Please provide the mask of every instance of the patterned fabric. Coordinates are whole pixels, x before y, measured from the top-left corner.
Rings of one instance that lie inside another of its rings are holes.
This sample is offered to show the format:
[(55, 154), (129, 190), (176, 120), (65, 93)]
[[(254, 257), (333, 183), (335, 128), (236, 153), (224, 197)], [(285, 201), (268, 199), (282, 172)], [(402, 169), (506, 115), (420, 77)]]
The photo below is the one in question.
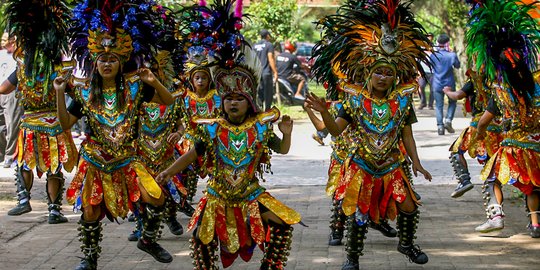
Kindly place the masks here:
[(300, 222), (300, 215), (295, 211), (277, 200), (268, 193), (259, 184), (263, 172), (268, 170), (270, 163), (270, 151), (268, 144), (270, 137), (274, 135), (271, 123), (279, 118), (279, 111), (275, 109), (248, 119), (242, 124), (238, 126), (231, 125), (223, 119), (202, 119), (196, 120), (197, 123), (206, 124), (206, 136), (204, 141), (207, 146), (207, 153), (214, 162), (213, 170), (209, 179), (205, 195), (199, 203), (196, 211), (189, 224), (190, 230), (197, 226), (198, 237), (204, 244), (208, 244), (217, 236), (223, 249), (232, 254), (242, 251), (246, 251), (251, 238), (255, 244), (264, 244), (266, 236), (266, 229), (261, 218), (262, 210), (261, 205), (276, 215), (287, 224), (294, 224)]
[[(397, 214), (396, 202), (400, 203), (404, 201), (407, 195), (407, 189), (411, 191), (410, 182), (401, 166), (405, 159), (400, 147), (401, 132), (407, 123), (412, 105), (412, 94), (418, 87), (414, 84), (400, 85), (388, 95), (386, 99), (378, 99), (370, 98), (369, 92), (361, 86), (343, 83), (342, 88), (350, 93), (357, 92), (344, 102), (345, 111), (354, 119), (350, 125), (350, 137), (353, 141), (349, 150), (352, 155), (345, 161), (342, 178), (335, 192), (335, 200), (343, 200), (342, 208), (347, 217), (358, 211), (360, 215), (368, 215), (373, 222), (377, 222), (381, 219), (394, 219)], [(412, 196), (413, 201), (417, 202), (415, 196)]]
[(54, 71), (50, 78), (43, 78), (40, 73), (33, 78), (27, 77), (25, 67), (23, 63), (21, 50), (14, 53), (18, 64), (17, 73), (18, 98), (25, 112), (20, 125), (21, 129), (19, 133), (16, 152), (15, 156), (19, 165), (25, 164), (31, 169), (38, 168), (38, 175), (47, 171), (56, 172), (62, 165), (68, 172), (74, 168), (78, 154), (69, 130), (63, 131), (57, 118), (56, 107), (56, 92), (45, 85), (45, 82), (54, 80), (58, 76), (65, 76), (72, 68), (71, 62), (55, 66)]
[[(167, 142), (168, 136), (177, 131), (177, 123), (180, 117), (179, 109), (181, 105), (178, 99), (175, 104), (168, 106), (150, 102), (145, 102), (142, 106), (138, 130), (137, 149), (137, 158), (147, 169), (150, 174), (154, 177), (174, 163), (176, 150), (175, 145)], [(176, 203), (181, 203), (183, 197), (187, 196), (187, 192), (184, 186), (180, 175), (175, 175), (168, 183), (164, 185), (164, 188)]]
[(540, 122), (537, 120), (540, 119), (540, 72), (534, 73), (535, 84), (535, 88), (531, 106), (526, 106), (522, 101), (518, 101), (511, 95), (507, 85), (494, 85), (496, 99), (500, 108), (505, 108), (512, 121), (511, 126), (495, 155), (489, 161), (480, 175), (483, 180), (495, 178), (502, 183), (514, 184), (526, 194), (530, 194), (534, 187), (540, 187), (540, 169), (538, 165), (540, 162)]
[(132, 207), (132, 203), (138, 200), (140, 196), (139, 183), (143, 186), (151, 197), (158, 199), (161, 195), (161, 189), (152, 176), (142, 164), (135, 160), (136, 153), (135, 140), (139, 109), (142, 104), (142, 92), (143, 84), (137, 75), (124, 75), (124, 92), (118, 95), (125, 98), (123, 106), (116, 100), (116, 94), (104, 90), (104, 101), (98, 106), (89, 103), (90, 86), (84, 83), (76, 84), (74, 90), (76, 99), (82, 106), (83, 114), (87, 116), (87, 121), (92, 131), (91, 136), (81, 146), (79, 163), (77, 172), (67, 191), (68, 202), (75, 205), (75, 210), (91, 205), (95, 206), (104, 202), (107, 209), (113, 218), (119, 217), (124, 218)]
[(481, 114), (477, 114), (470, 123), (470, 126), (465, 129), (451, 146), (449, 150), (453, 153), (462, 153), (467, 152), (471, 158), (475, 158), (481, 163), (485, 162), (488, 158), (493, 156), (498, 150), (500, 144), (504, 137), (501, 118), (499, 118), (493, 121), (487, 128), (487, 134), (484, 140), (478, 141), (476, 138), (477, 127)]

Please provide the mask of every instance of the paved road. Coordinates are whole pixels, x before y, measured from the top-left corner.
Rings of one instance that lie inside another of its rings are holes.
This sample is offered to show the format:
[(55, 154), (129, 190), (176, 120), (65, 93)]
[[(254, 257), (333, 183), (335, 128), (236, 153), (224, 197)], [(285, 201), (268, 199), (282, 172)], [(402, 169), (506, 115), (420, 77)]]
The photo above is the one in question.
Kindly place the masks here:
[[(413, 126), (422, 162), (434, 177), (432, 184), (420, 178), (415, 179), (417, 191), (422, 195), (423, 203), (417, 242), (430, 257), (430, 262), (423, 266), (414, 265), (396, 251), (397, 239), (387, 239), (374, 230), (369, 233), (361, 263), (363, 269), (508, 269), (537, 268), (537, 260), (540, 249), (540, 240), (532, 239), (526, 234), (525, 226), (527, 222), (522, 201), (510, 186), (505, 189), (506, 228), (501, 232), (484, 235), (474, 233), (474, 227), (485, 219), (481, 198), (478, 174), (481, 167), (470, 161), (475, 188), (460, 199), (453, 200), (449, 196), (455, 184), (448, 160), (448, 146), (458, 135), (437, 136), (432, 111), (423, 111), (419, 113), (419, 123)], [(304, 221), (309, 227), (295, 226), (292, 251), (287, 269), (305, 270), (312, 269), (339, 269), (345, 257), (344, 247), (329, 247), (327, 243), (330, 200), (323, 193), (330, 146), (318, 146), (309, 136), (314, 130), (306, 121), (296, 121), (291, 152), (285, 156), (277, 155), (273, 156), (273, 174), (266, 177), (270, 192), (301, 213)], [(13, 169), (0, 169), (0, 263), (0, 269), (72, 269), (78, 264), (80, 254), (76, 226), (79, 215), (69, 211), (69, 206), (64, 207), (69, 219), (68, 224), (52, 225), (46, 224), (46, 207), (44, 197), (44, 180), (37, 180), (33, 192), (32, 204), (34, 211), (19, 217), (10, 217), (5, 214), (15, 203), (13, 199), (14, 189), (12, 178)], [(126, 240), (133, 224), (126, 222), (119, 224), (105, 222), (104, 231), (103, 252), (99, 261), (99, 269), (192, 269), (188, 242), (189, 232), (177, 238), (165, 230), (161, 244), (175, 256), (172, 264), (160, 264), (136, 248), (135, 244)], [(251, 263), (241, 263), (240, 258), (230, 269), (258, 269), (258, 262), (262, 252), (256, 251)], [(468, 124), (468, 119), (456, 118), (454, 124), (458, 132)], [(181, 216), (181, 224), (187, 224), (188, 218)], [(205, 182), (200, 182), (199, 191), (203, 188)]]

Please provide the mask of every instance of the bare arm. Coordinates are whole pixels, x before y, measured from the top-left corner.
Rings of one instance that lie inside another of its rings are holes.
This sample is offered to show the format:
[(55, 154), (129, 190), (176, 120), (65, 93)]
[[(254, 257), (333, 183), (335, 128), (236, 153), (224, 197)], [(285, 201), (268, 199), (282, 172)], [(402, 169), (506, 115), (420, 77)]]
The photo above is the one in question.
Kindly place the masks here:
[(176, 144), (180, 139), (184, 132), (184, 127), (180, 118), (177, 121), (177, 130), (168, 135), (167, 142), (171, 144)]
[(155, 76), (149, 69), (145, 68), (139, 70), (139, 75), (142, 81), (155, 89), (156, 95), (152, 98), (152, 102), (165, 105), (169, 105), (173, 104), (175, 99), (172, 95)]
[(303, 107), (306, 112), (307, 113), (310, 120), (314, 126), (318, 131), (320, 131), (326, 128), (323, 121), (318, 118), (315, 114), (312, 109), (308, 107), (307, 102), (306, 104), (305, 102)]
[(417, 152), (416, 145), (412, 131), (411, 125), (405, 125), (402, 132), (402, 140), (408, 156), (411, 158), (412, 164), (412, 170), (415, 176), (417, 176), (419, 172), (423, 174), (425, 179), (431, 181), (432, 177), (430, 173), (422, 167)]
[(495, 117), (496, 115), (488, 111), (485, 111), (479, 120), (477, 128), (476, 137), (478, 140), (482, 140), (485, 138), (487, 129), (488, 126)]
[(198, 156), (196, 152), (195, 148), (193, 148), (183, 155), (164, 171), (159, 174), (155, 179), (157, 182), (163, 184), (167, 182), (170, 178), (184, 170), (192, 163), (196, 161)]
[(451, 91), (451, 88), (449, 87), (445, 87), (444, 86), (443, 91), (450, 99), (457, 100), (459, 100), (464, 98), (467, 96), (465, 92), (461, 90), (455, 91)]
[(282, 154), (286, 154), (289, 152), (291, 143), (291, 137), (293, 126), (293, 121), (288, 115), (284, 115), (281, 120), (278, 124), (278, 126), (283, 135), (280, 146), (280, 149), (279, 153)]
[(268, 58), (271, 70), (272, 70), (274, 81), (277, 81), (278, 75), (276, 64), (276, 60), (273, 52), (269, 52), (268, 54)]
[(10, 81), (6, 79), (0, 86), (0, 94), (8, 94), (12, 92), (16, 89), (16, 85), (13, 85)]
[(340, 117), (334, 119), (328, 111), (326, 107), (326, 101), (322, 98), (318, 97), (312, 93), (309, 93), (306, 99), (307, 107), (316, 111), (320, 112), (323, 119), (324, 124), (332, 136), (339, 136), (348, 125), (349, 123), (344, 119)]
[(77, 122), (78, 118), (68, 112), (66, 107), (65, 94), (66, 82), (63, 77), (56, 77), (53, 83), (53, 86), (56, 92), (57, 112), (57, 116), (61, 126), (63, 130), (68, 130)]

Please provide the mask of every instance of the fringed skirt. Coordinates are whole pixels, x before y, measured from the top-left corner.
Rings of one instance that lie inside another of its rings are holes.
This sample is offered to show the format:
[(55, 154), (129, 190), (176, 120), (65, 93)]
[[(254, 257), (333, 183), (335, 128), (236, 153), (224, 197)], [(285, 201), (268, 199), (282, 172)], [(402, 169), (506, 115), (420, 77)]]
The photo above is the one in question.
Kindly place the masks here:
[(70, 173), (76, 165), (78, 155), (77, 150), (69, 130), (63, 131), (56, 116), (56, 112), (26, 112), (21, 121), (21, 127), (18, 138), (16, 154), (15, 155), (18, 166), (26, 165), (31, 169), (37, 168), (38, 176), (46, 172), (50, 172), (55, 173), (62, 167)]
[(454, 153), (463, 153), (467, 152), (471, 158), (476, 158), (480, 163), (484, 163), (487, 159), (496, 153), (502, 140), (503, 140), (502, 127), (500, 121), (495, 121), (488, 126), (486, 136), (483, 141), (478, 141), (476, 138), (477, 127), (480, 116), (474, 118), (469, 127), (465, 129), (451, 146), (449, 150)]
[(151, 174), (147, 170), (144, 165), (130, 157), (116, 158), (112, 159), (95, 145), (85, 144), (81, 148), (81, 155), (76, 174), (67, 191), (67, 199), (69, 203), (74, 205), (74, 210), (77, 211), (85, 207), (103, 205), (113, 219), (120, 217), (125, 218), (130, 210), (134, 211), (132, 204), (140, 199), (140, 194), (139, 183), (151, 197), (157, 199), (161, 197), (162, 191), (160, 187), (155, 181)]
[(536, 188), (540, 187), (540, 133), (528, 133), (517, 131), (510, 131), (506, 139), (501, 142), (501, 146), (493, 157), (491, 157), (481, 173), (481, 179), (485, 181), (489, 179), (496, 179), (503, 184), (511, 184), (517, 187), (524, 193), (528, 195)]
[[(342, 210), (346, 216), (350, 216), (359, 211), (362, 215), (367, 216), (374, 222), (378, 223), (381, 218), (394, 220), (397, 215), (397, 203), (401, 203), (405, 201), (407, 194), (413, 194), (411, 185), (406, 173), (403, 169), (400, 162), (397, 162), (383, 171), (376, 172), (370, 171), (364, 161), (355, 159), (346, 160), (344, 171), (344, 175), (335, 192), (335, 200), (342, 200)], [(411, 196), (415, 203), (419, 204), (415, 196)]]
[[(180, 173), (175, 175), (165, 184), (161, 185), (163, 190), (172, 198), (175, 203), (180, 204), (185, 203), (187, 191), (183, 183), (182, 175)], [(164, 161), (160, 160), (160, 164), (156, 164), (156, 162), (149, 159), (143, 154), (139, 153), (138, 158), (145, 167), (150, 174), (155, 178), (160, 173), (169, 167), (175, 160), (175, 156), (173, 152), (171, 152), (171, 156), (169, 158), (163, 157)], [(175, 153), (178, 150), (174, 149)]]
[(331, 155), (330, 161), (330, 165), (328, 171), (328, 181), (326, 187), (326, 193), (329, 197), (333, 197), (338, 185), (340, 180), (342, 177), (342, 171), (344, 160), (346, 159), (347, 153), (346, 151), (338, 151), (334, 150)]
[(262, 245), (266, 240), (267, 229), (263, 223), (261, 215), (267, 210), (273, 213), (287, 224), (291, 225), (301, 222), (301, 215), (273, 197), (262, 188), (258, 189), (249, 196), (249, 200), (233, 203), (220, 199), (216, 193), (215, 197), (211, 188), (209, 188), (198, 204), (195, 213), (191, 219), (188, 226), (189, 231), (197, 226), (197, 236), (203, 244), (208, 244), (215, 238), (219, 239), (222, 257), (230, 258), (226, 261), (222, 260), (225, 267), (231, 264), (239, 254), (246, 262), (250, 259), (255, 244)]

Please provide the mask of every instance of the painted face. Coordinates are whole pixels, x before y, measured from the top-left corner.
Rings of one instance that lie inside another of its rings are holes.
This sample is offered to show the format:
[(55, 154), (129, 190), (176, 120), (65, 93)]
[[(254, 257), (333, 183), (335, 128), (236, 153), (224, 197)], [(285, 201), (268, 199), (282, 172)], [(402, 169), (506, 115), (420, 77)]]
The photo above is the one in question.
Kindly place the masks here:
[(104, 54), (100, 56), (99, 56), (97, 60), (97, 68), (100, 75), (106, 80), (110, 80), (110, 79), (114, 80), (119, 71), (120, 67), (120, 62), (118, 58), (118, 57), (113, 54)]
[(239, 94), (229, 94), (224, 98), (223, 102), (224, 110), (228, 117), (231, 122), (239, 124), (243, 121), (247, 113), (249, 106), (249, 101), (243, 96)]
[(197, 90), (208, 90), (209, 82), (209, 77), (207, 73), (202, 71), (197, 71), (192, 77), (192, 83), (196, 91)]
[(377, 67), (373, 72), (371, 76), (371, 80), (370, 80), (372, 88), (375, 91), (386, 92), (393, 84), (396, 78), (395, 77), (395, 73), (391, 68), (385, 67)]

